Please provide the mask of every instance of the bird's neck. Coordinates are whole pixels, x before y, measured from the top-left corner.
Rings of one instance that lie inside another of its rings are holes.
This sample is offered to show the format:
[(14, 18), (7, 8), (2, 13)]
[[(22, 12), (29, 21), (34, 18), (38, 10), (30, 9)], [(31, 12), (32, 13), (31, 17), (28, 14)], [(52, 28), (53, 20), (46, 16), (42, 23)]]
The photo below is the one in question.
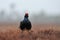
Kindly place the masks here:
[(27, 21), (29, 19), (25, 17), (24, 16), (24, 21)]

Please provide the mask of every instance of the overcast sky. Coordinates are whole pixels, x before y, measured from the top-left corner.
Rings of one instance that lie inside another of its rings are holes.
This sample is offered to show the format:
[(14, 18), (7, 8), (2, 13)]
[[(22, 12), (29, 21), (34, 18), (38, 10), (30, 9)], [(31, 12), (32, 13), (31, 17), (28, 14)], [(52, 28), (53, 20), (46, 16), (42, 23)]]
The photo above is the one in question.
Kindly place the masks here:
[(60, 11), (60, 0), (0, 0), (0, 10), (3, 9), (7, 10), (7, 11), (11, 9), (9, 8), (11, 3), (17, 4), (16, 5), (16, 7), (15, 7), (17, 11), (21, 11), (19, 12), (23, 11), (28, 10), (30, 13), (35, 12), (41, 11), (43, 8), (46, 12), (51, 13), (49, 12), (55, 13), (59, 13)]

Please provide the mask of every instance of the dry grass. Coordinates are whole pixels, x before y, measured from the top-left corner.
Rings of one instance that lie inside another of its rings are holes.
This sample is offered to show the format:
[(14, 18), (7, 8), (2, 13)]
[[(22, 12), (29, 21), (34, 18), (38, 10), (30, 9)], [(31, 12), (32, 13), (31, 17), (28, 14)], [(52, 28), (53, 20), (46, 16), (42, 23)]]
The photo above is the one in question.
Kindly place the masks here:
[[(29, 32), (25, 31), (22, 33), (20, 29), (18, 27), (17, 28), (15, 24), (14, 26), (10, 25), (9, 27), (9, 24), (7, 28), (6, 26), (4, 27), (5, 26), (0, 27), (0, 40), (60, 40), (60, 28), (59, 30), (60, 27), (53, 27), (51, 24), (49, 27), (45, 25), (33, 25), (33, 27), (31, 31)], [(55, 26), (55, 25), (54, 24), (54, 26)], [(44, 26), (44, 27), (43, 28), (43, 26)]]

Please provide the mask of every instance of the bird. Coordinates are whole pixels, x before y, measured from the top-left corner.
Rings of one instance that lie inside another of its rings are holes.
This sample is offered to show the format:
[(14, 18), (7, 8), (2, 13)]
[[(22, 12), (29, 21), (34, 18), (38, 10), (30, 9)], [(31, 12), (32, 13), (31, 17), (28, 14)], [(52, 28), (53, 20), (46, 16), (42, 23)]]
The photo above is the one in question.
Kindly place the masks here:
[(32, 27), (32, 25), (29, 19), (28, 20), (28, 16), (29, 18), (28, 13), (25, 13), (24, 19), (20, 22), (20, 28), (22, 31), (23, 32), (25, 30), (30, 31)]

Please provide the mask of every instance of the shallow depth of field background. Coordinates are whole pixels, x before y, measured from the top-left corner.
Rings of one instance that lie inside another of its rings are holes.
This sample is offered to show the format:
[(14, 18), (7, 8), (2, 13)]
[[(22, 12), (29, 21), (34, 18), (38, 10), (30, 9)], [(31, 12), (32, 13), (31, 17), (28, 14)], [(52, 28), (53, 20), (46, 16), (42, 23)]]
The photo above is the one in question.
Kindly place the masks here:
[[(60, 0), (0, 0), (0, 40), (60, 40)], [(20, 28), (19, 30), (20, 22), (21, 21), (24, 19), (24, 15), (26, 12), (29, 13), (29, 20), (31, 21), (32, 25), (32, 29), (31, 29), (29, 34), (27, 31), (24, 31), (22, 34), (21, 32)]]

